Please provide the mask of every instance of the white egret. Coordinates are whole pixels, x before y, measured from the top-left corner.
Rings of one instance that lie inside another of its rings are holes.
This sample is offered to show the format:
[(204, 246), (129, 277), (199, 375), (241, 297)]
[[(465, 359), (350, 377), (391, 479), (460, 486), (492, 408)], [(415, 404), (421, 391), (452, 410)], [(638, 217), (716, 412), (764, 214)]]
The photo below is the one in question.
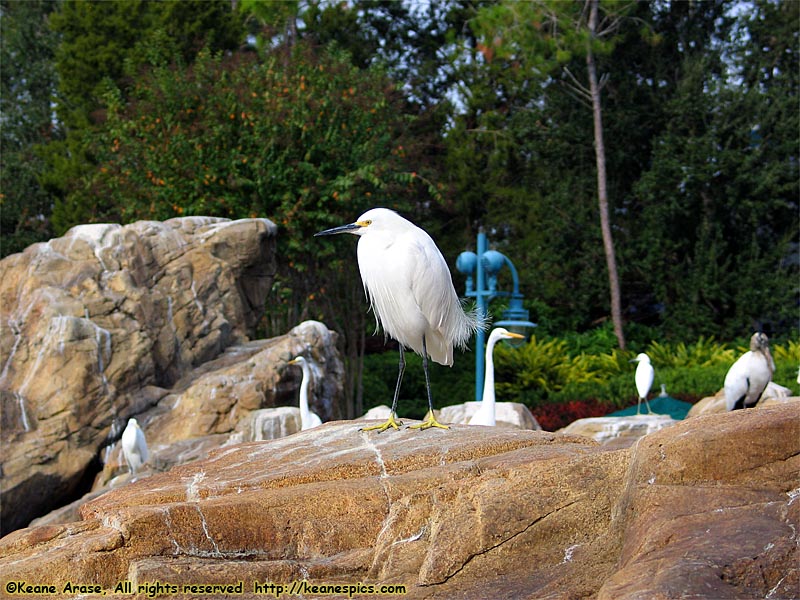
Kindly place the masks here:
[(396, 339), (400, 345), (399, 371), (389, 419), (383, 424), (363, 429), (383, 431), (390, 427), (398, 429), (401, 424), (395, 419), (397, 403), (405, 367), (404, 346), (422, 356), (428, 398), (429, 410), (424, 421), (412, 427), (423, 429), (431, 427), (448, 428), (434, 418), (428, 367), (428, 357), (440, 364), (449, 366), (453, 364), (453, 346), (463, 347), (474, 332), (484, 323), (474, 312), (465, 312), (453, 286), (451, 276), (444, 258), (432, 239), (427, 233), (393, 211), (383, 208), (374, 208), (361, 215), (356, 222), (316, 233), (315, 236), (350, 233), (360, 236), (357, 251), (358, 263), (363, 285), (378, 324), (382, 326), (386, 335)]
[(754, 406), (758, 401), (770, 381), (775, 368), (774, 362), (769, 349), (769, 341), (767, 335), (763, 333), (756, 333), (751, 337), (750, 350), (743, 354), (730, 368), (726, 375), (724, 382), (724, 392), (727, 411)]
[(149, 458), (149, 454), (144, 433), (135, 418), (130, 418), (121, 439), (123, 455), (129, 468), (130, 472), (134, 475)]
[(510, 332), (503, 328), (494, 328), (488, 339), (485, 352), (485, 373), (483, 393), (481, 404), (478, 410), (470, 419), (468, 424), (475, 425), (494, 426), (496, 423), (495, 412), (496, 408), (494, 382), (493, 349), (497, 342), (503, 339), (514, 339), (512, 338), (525, 339), (522, 335)]
[(654, 369), (651, 364), (649, 356), (645, 353), (641, 353), (635, 358), (630, 361), (638, 363), (635, 373), (635, 382), (638, 394), (637, 409), (637, 415), (640, 414), (640, 406), (643, 399), (649, 414), (653, 414), (647, 401), (647, 396), (654, 380)]
[(303, 374), (300, 389), (299, 401), (301, 420), (301, 430), (309, 429), (318, 426), (322, 424), (320, 417), (309, 409), (308, 392), (308, 388), (311, 377), (311, 371), (307, 360), (303, 356), (299, 356), (288, 362), (288, 364), (293, 364), (301, 366)]

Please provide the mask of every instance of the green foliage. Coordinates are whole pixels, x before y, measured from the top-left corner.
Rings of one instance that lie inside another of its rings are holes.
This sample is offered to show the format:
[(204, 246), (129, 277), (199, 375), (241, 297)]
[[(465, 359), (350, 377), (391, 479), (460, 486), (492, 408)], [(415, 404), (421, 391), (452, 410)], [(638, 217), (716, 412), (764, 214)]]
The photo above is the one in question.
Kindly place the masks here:
[(96, 213), (110, 215), (115, 213), (108, 203), (85, 202), (75, 192), (80, 189), (82, 180), (93, 172), (96, 162), (88, 148), (95, 135), (95, 128), (104, 121), (103, 98), (110, 86), (118, 86), (122, 99), (143, 68), (151, 64), (162, 64), (177, 55), (189, 63), (203, 46), (215, 51), (237, 48), (245, 34), (241, 24), (227, 0), (192, 0), (177, 2), (155, 2), (139, 0), (122, 0), (111, 2), (64, 0), (50, 19), (50, 28), (60, 41), (55, 51), (55, 65), (59, 81), (56, 97), (56, 113), (66, 139), (54, 141), (37, 150), (45, 165), (39, 179), (53, 200), (53, 228), (58, 235), (73, 223), (90, 221)]
[[(725, 2), (600, 2), (608, 35), (590, 39), (583, 24), (585, 2), (431, 2), (412, 6), (398, 2), (116, 1), (12, 2), (2, 0), (2, 169), (0, 219), (3, 255), (81, 222), (202, 214), (270, 217), (279, 224), (279, 272), (261, 328), (264, 335), (280, 333), (303, 318), (321, 318), (342, 334), (348, 362), (356, 365), (368, 321), (350, 239), (307, 241), (313, 231), (349, 220), (377, 203), (398, 208), (431, 232), (449, 261), (474, 243), (476, 228), (484, 226), (494, 247), (513, 259), (538, 333), (537, 346), (551, 358), (532, 359), (526, 378), (539, 384), (511, 392), (530, 404), (593, 397), (620, 404), (633, 397), (630, 355), (618, 353), (608, 319), (608, 284), (597, 221), (596, 182), (591, 115), (571, 84), (586, 79), (585, 45), (590, 44), (600, 74), (610, 74), (602, 93), (609, 192), (629, 347), (654, 353), (657, 375), (670, 391), (693, 397), (720, 387), (725, 363), (740, 347), (713, 341), (742, 339), (759, 325), (781, 343), (797, 332), (800, 173), (796, 158), (799, 141), (797, 27), (800, 3), (757, 0), (738, 13)], [(244, 17), (263, 42), (258, 53), (242, 49)], [(776, 381), (794, 382), (793, 366), (777, 358)], [(356, 389), (358, 368), (347, 385)]]
[(495, 367), (498, 379), (513, 374), (513, 383), (495, 384), (506, 395), (512, 393), (523, 393), (527, 390), (536, 390), (543, 395), (561, 390), (570, 381), (581, 383), (598, 381), (591, 362), (585, 354), (569, 355), (566, 341), (553, 339), (543, 341), (532, 335), (529, 342), (519, 349), (499, 344), (495, 349)]
[(721, 364), (728, 365), (733, 364), (735, 357), (734, 350), (709, 338), (701, 337), (696, 343), (687, 345), (682, 342), (675, 344), (661, 344), (655, 341), (651, 342), (645, 351), (650, 357), (652, 362), (666, 368), (682, 368), (695, 367), (706, 368)]
[(51, 198), (38, 180), (45, 164), (35, 152), (36, 145), (59, 136), (51, 121), (51, 101), (55, 88), (55, 72), (52, 61), (57, 38), (47, 29), (47, 18), (58, 5), (53, 2), (38, 0), (19, 2), (4, 0), (0, 4), (0, 66), (0, 112), (2, 119), (0, 136), (0, 256), (20, 251), (30, 244), (47, 239), (51, 234), (48, 220)]
[(366, 325), (366, 310), (355, 264), (354, 239), (311, 239), (315, 231), (353, 221), (358, 215), (377, 204), (413, 214), (413, 207), (439, 198), (439, 191), (418, 156), (425, 138), (413, 136), (415, 117), (406, 113), (401, 98), (381, 69), (358, 70), (345, 52), (334, 48), (316, 49), (300, 41), (288, 56), (283, 49), (262, 58), (252, 51), (223, 55), (203, 50), (192, 65), (184, 65), (179, 55), (168, 61), (160, 60), (125, 93), (107, 79), (103, 91), (107, 119), (84, 140), (96, 166), (57, 207), (58, 223), (65, 228), (77, 222), (159, 220), (180, 216), (205, 215), (231, 218), (268, 217), (280, 227), (277, 244), (278, 270), (261, 328), (265, 335), (279, 335), (304, 318), (322, 319), (342, 333), (344, 351), (353, 374), (357, 369), (359, 343)]
[[(758, 326), (783, 334), (796, 326), (797, 287), (786, 283), (797, 280), (798, 202), (800, 191), (796, 154), (798, 135), (796, 39), (785, 27), (797, 14), (798, 4), (756, 3), (753, 18), (733, 20), (724, 2), (698, 3), (602, 3), (609, 24), (624, 13), (609, 48), (596, 48), (599, 73), (609, 73), (603, 104), (610, 200), (628, 330), (640, 325), (652, 330), (639, 338), (677, 340), (705, 335), (731, 339)], [(524, 293), (551, 308), (543, 322), (549, 332), (585, 331), (608, 317), (607, 276), (599, 256), (601, 245), (596, 213), (590, 115), (570, 91), (571, 77), (584, 81), (578, 32), (555, 40), (551, 34), (562, 18), (575, 19), (585, 3), (506, 2), (483, 5), (471, 23), (477, 37), (469, 69), (463, 73), (469, 87), (465, 110), (448, 133), (448, 174), (458, 194), (458, 207), (466, 222), (484, 224), (497, 248), (513, 258), (520, 270)], [(727, 53), (752, 83), (732, 86)], [(575, 49), (557, 56), (561, 41)], [(717, 40), (732, 40), (724, 49)]]
[[(429, 361), (431, 381), (431, 391), (435, 408), (440, 408), (449, 404), (474, 400), (474, 358), (468, 354), (457, 354), (453, 366), (449, 368)], [(365, 356), (363, 381), (363, 395), (366, 409), (380, 405), (391, 406), (398, 369), (399, 354), (395, 351), (382, 352)], [(412, 352), (405, 352), (406, 367), (397, 408), (398, 416), (416, 419), (423, 419), (428, 409), (422, 358)]]
[(60, 89), (59, 118), (70, 128), (83, 128), (94, 119), (92, 115), (98, 109), (106, 78), (119, 84), (139, 66), (147, 64), (154, 40), (167, 38), (187, 61), (205, 46), (216, 50), (237, 48), (243, 35), (243, 29), (232, 12), (230, 3), (223, 0), (187, 0), (180, 2), (147, 2), (143, 0), (126, 0), (114, 2), (96, 2), (77, 0), (64, 0), (59, 10), (51, 17), (51, 27), (62, 37), (56, 53), (56, 65), (59, 75)]
[[(598, 400), (608, 405), (610, 410), (627, 406), (636, 401), (634, 378), (636, 364), (631, 362), (637, 353), (597, 344), (598, 331), (578, 335), (573, 334), (563, 339), (534, 337), (520, 349), (501, 344), (494, 348), (496, 391), (504, 401), (522, 402), (532, 408), (545, 405), (587, 400)], [(657, 374), (650, 394), (659, 394), (662, 383), (671, 396), (692, 402), (721, 390), (726, 372), (733, 363), (748, 348), (740, 344), (724, 344), (702, 337), (693, 343), (661, 343), (653, 341), (641, 347), (650, 357)], [(785, 345), (774, 344), (772, 350), (777, 366), (774, 381), (792, 389), (800, 362), (800, 344), (792, 341)]]
[[(402, 130), (407, 124), (389, 84), (379, 72), (360, 71), (351, 65), (347, 56), (336, 51), (318, 55), (300, 46), (289, 65), (282, 64), (280, 57), (270, 56), (262, 63), (252, 54), (237, 54), (227, 58), (204, 51), (188, 69), (175, 62), (157, 66), (131, 89), (127, 104), (115, 87), (106, 92), (107, 120), (88, 141), (98, 166), (74, 196), (93, 206), (99, 220), (165, 219), (182, 215), (206, 215), (230, 217), (268, 216), (282, 226), (287, 260), (294, 263), (307, 247), (305, 240), (316, 230), (351, 219), (372, 204), (397, 204), (398, 193), (417, 188), (418, 175), (403, 168), (408, 149), (402, 143)], [(321, 241), (320, 248), (331, 248)]]
[(771, 352), (776, 363), (776, 365), (780, 363), (796, 364), (800, 365), (800, 342), (794, 340), (790, 340), (785, 344), (772, 345)]

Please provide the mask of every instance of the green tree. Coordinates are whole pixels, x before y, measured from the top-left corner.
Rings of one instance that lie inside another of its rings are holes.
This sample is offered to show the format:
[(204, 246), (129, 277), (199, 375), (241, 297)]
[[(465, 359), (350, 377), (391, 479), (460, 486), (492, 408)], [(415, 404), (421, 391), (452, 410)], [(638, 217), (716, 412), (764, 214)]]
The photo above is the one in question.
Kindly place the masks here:
[[(175, 62), (158, 66), (131, 88), (126, 102), (118, 88), (107, 91), (107, 118), (87, 142), (98, 165), (66, 200), (88, 208), (93, 220), (128, 222), (139, 219), (166, 219), (177, 216), (207, 215), (233, 218), (267, 216), (279, 225), (280, 276), (270, 297), (264, 335), (279, 335), (302, 319), (320, 317), (343, 334), (345, 351), (351, 366), (351, 398), (355, 398), (367, 324), (366, 308), (355, 262), (355, 249), (341, 240), (310, 240), (316, 231), (350, 221), (372, 206), (381, 205), (412, 212), (426, 199), (435, 199), (439, 192), (414, 170), (417, 142), (406, 134), (414, 118), (404, 115), (404, 103), (380, 69), (358, 70), (347, 54), (336, 50), (319, 52), (298, 41), (287, 64), (283, 50), (270, 54), (262, 61), (252, 51), (224, 57), (204, 51), (190, 67)], [(353, 404), (342, 408), (351, 418), (359, 407)]]
[(51, 199), (39, 182), (39, 176), (45, 165), (35, 151), (37, 145), (59, 137), (53, 121), (51, 102), (55, 91), (56, 75), (53, 66), (53, 58), (56, 40), (48, 28), (48, 18), (57, 7), (57, 3), (40, 0), (21, 2), (3, 0), (0, 4), (0, 86), (0, 117), (2, 121), (0, 134), (0, 256), (21, 251), (29, 244), (47, 239), (51, 233), (48, 217), (51, 210)]
[(770, 3), (757, 3), (751, 16), (742, 20), (744, 31), (728, 50), (735, 69), (730, 78), (716, 77), (708, 54), (687, 55), (677, 95), (667, 104), (669, 124), (654, 146), (652, 165), (636, 188), (644, 206), (641, 216), (647, 230), (663, 232), (659, 243), (650, 248), (641, 264), (642, 276), (648, 280), (664, 310), (664, 330), (673, 337), (714, 333), (729, 339), (763, 327), (771, 334), (796, 328), (797, 288), (789, 284), (798, 277), (798, 182), (797, 149), (800, 144), (797, 105), (797, 31), (785, 23), (798, 18), (798, 7), (793, 3), (778, 6)]
[(91, 138), (91, 130), (103, 121), (102, 97), (110, 84), (121, 90), (123, 97), (142, 69), (151, 64), (170, 60), (176, 51), (189, 63), (199, 50), (206, 46), (214, 51), (237, 49), (245, 34), (241, 20), (227, 0), (191, 0), (179, 2), (132, 0), (101, 2), (86, 0), (65, 0), (52, 16), (51, 26), (61, 39), (54, 57), (59, 80), (56, 108), (59, 121), (65, 132), (65, 140), (48, 144), (42, 153), (48, 165), (41, 178), (45, 187), (55, 199), (53, 225), (56, 232), (61, 232), (72, 223), (88, 220), (92, 217), (92, 207), (82, 205), (82, 200), (74, 195), (67, 199), (81, 178), (91, 171), (95, 162), (84, 141)]
[[(539, 82), (561, 75), (566, 76), (563, 80), (577, 96), (588, 104), (592, 114), (592, 136), (595, 153), (596, 186), (600, 225), (607, 270), (611, 315), (615, 333), (621, 348), (625, 348), (619, 278), (611, 224), (608, 191), (608, 180), (601, 94), (608, 73), (598, 76), (597, 55), (609, 55), (619, 37), (618, 33), (622, 17), (634, 6), (630, 3), (587, 0), (583, 3), (573, 2), (550, 2), (543, 0), (538, 2), (503, 2), (480, 10), (473, 22), (486, 53), (519, 63), (530, 63), (525, 70), (527, 77)], [(571, 71), (568, 64), (576, 55), (585, 60), (586, 83), (582, 83)]]

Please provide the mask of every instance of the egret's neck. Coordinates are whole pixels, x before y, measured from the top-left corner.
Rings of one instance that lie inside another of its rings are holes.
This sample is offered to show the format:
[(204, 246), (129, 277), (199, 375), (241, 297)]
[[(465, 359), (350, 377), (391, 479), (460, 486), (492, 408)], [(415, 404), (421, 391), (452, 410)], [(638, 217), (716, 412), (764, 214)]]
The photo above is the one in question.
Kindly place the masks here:
[(300, 407), (301, 415), (306, 417), (310, 414), (308, 398), (308, 391), (310, 376), (310, 368), (304, 364), (302, 365), (303, 375), (300, 388)]
[(487, 346), (485, 356), (485, 375), (482, 402), (482, 406), (489, 406), (494, 407), (495, 401), (493, 355), (494, 342), (490, 342)]

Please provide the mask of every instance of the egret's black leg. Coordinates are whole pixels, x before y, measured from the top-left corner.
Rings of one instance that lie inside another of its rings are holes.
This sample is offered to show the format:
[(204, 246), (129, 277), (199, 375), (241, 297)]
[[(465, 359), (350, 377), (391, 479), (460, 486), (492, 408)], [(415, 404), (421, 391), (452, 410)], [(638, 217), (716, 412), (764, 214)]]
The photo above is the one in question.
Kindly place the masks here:
[(409, 426), (412, 428), (426, 429), (432, 427), (436, 427), (445, 429), (449, 429), (449, 426), (441, 424), (435, 419), (433, 409), (428, 366), (428, 358), (425, 338), (423, 334), (422, 343), (423, 352), (422, 354), (423, 366), (426, 383), (426, 388), (429, 406), (429, 410), (423, 422), (417, 425)]
[(392, 414), (395, 414), (405, 368), (406, 365), (404, 357), (404, 350), (402, 344), (399, 347), (399, 365), (398, 376), (391, 409)]
[(365, 427), (360, 430), (364, 431), (377, 430), (379, 433), (391, 427), (395, 429), (399, 429), (399, 426), (403, 424), (395, 419), (396, 409), (400, 391), (405, 368), (404, 350), (402, 345), (399, 345), (399, 351), (400, 355), (399, 362), (399, 369), (395, 392), (394, 395), (390, 415), (387, 421), (379, 425), (369, 427)]
[(423, 334), (422, 344), (423, 350), (422, 361), (426, 384), (427, 397), (429, 405), (429, 412), (433, 414), (432, 397), (428, 365), (428, 358), (425, 338)]

